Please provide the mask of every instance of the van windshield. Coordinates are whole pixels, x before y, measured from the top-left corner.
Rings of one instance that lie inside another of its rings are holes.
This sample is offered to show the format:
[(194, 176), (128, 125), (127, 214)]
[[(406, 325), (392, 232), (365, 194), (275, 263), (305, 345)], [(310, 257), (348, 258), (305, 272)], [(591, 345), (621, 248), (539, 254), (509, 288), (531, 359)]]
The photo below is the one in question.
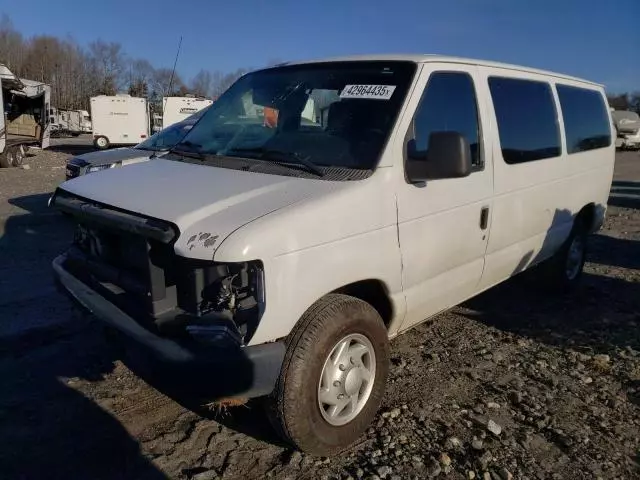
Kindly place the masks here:
[(182, 140), (186, 134), (193, 126), (204, 114), (209, 107), (207, 107), (188, 117), (184, 120), (159, 131), (133, 148), (152, 151), (165, 151), (175, 146), (178, 142)]
[[(241, 78), (218, 99), (172, 151), (177, 154), (197, 156), (203, 160), (213, 157), (242, 158), (245, 166), (247, 159), (274, 160), (289, 164), (303, 164), (317, 173), (329, 167), (372, 170), (375, 166), (395, 122), (417, 67), (413, 62), (353, 61), (284, 66), (250, 73)], [(225, 161), (224, 166), (234, 167), (230, 162)]]
[(166, 151), (173, 147), (184, 138), (185, 135), (195, 122), (190, 122), (184, 121), (172, 125), (156, 133), (144, 141), (135, 146), (136, 149), (152, 151)]

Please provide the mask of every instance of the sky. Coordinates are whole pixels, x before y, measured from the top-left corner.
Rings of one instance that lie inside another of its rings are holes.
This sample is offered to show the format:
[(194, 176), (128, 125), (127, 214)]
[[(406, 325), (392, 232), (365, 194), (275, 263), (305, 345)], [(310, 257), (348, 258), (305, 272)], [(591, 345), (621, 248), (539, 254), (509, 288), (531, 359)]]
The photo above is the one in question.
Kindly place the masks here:
[(640, 89), (640, 0), (326, 0), (314, 2), (278, 0), (196, 0), (170, 1), (112, 0), (100, 2), (71, 0), (0, 0), (0, 13), (9, 14), (15, 28), (27, 36), (46, 34), (72, 38), (85, 45), (96, 39), (120, 42), (129, 56), (148, 59), (155, 67), (172, 67), (180, 36), (184, 38), (177, 68), (183, 78), (189, 79), (201, 69), (229, 72), (241, 67), (258, 68), (276, 59), (287, 61), (366, 53), (436, 53), (512, 63), (564, 73), (603, 83), (611, 93)]

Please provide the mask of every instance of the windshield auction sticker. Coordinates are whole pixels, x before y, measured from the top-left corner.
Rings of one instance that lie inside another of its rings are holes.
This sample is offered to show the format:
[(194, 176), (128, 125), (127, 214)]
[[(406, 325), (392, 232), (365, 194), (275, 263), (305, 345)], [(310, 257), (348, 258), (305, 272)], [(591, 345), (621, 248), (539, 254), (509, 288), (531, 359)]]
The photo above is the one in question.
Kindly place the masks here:
[(366, 99), (389, 100), (397, 86), (381, 85), (346, 85), (340, 94), (340, 98), (362, 99)]

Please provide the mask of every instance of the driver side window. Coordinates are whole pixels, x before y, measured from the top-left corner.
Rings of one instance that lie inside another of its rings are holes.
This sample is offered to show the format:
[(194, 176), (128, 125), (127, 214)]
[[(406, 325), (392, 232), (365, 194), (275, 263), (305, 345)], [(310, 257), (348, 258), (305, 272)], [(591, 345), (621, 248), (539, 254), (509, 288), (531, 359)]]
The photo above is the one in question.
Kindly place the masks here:
[(435, 132), (451, 131), (461, 133), (467, 140), (471, 150), (472, 165), (476, 171), (483, 168), (483, 162), (479, 142), (480, 134), (476, 95), (472, 78), (469, 74), (462, 72), (438, 72), (431, 74), (414, 118), (414, 136), (417, 150), (427, 152), (429, 145), (429, 136)]

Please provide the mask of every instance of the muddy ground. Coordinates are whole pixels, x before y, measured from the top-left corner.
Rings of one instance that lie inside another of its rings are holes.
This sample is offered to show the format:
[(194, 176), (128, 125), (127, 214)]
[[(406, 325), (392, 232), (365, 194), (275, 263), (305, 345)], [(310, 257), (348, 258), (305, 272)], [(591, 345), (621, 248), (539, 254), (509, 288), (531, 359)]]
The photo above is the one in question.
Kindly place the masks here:
[(548, 296), (537, 289), (535, 276), (518, 277), (392, 341), (392, 372), (383, 406), (370, 430), (351, 449), (329, 460), (302, 455), (281, 444), (263, 417), (258, 402), (226, 412), (190, 404), (188, 399), (169, 397), (140, 380), (121, 360), (127, 356), (96, 321), (54, 290), (49, 262), (70, 242), (71, 226), (45, 206), (49, 193), (63, 180), (65, 159), (84, 147), (77, 145), (39, 152), (28, 160), (29, 169), (0, 169), (0, 478), (182, 479), (249, 478), (451, 478), (525, 479), (640, 478), (640, 154), (618, 153), (608, 219), (604, 229), (593, 238), (583, 288), (570, 297)]

